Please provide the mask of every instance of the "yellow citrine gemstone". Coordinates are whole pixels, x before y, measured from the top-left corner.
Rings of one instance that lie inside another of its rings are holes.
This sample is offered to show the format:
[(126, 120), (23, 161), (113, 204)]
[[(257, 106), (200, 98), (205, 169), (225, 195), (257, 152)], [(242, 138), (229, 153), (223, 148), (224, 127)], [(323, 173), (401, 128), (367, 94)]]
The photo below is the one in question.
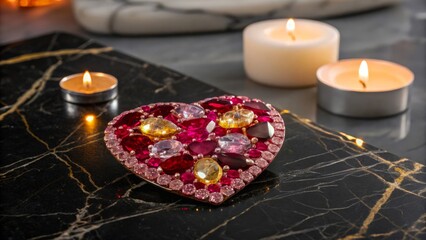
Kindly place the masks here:
[(219, 125), (224, 128), (239, 128), (247, 126), (253, 122), (254, 116), (254, 112), (250, 110), (246, 109), (236, 109), (227, 112), (221, 116), (219, 121)]
[(193, 172), (198, 181), (205, 184), (213, 184), (218, 182), (221, 178), (223, 174), (223, 171), (221, 167), (214, 159), (210, 158), (201, 158), (203, 159), (199, 159), (194, 165), (194, 169)]
[(163, 139), (168, 138), (172, 136), (178, 132), (178, 128), (175, 124), (170, 121), (161, 118), (151, 117), (142, 121), (140, 127), (142, 134), (147, 136), (151, 138), (156, 138)]

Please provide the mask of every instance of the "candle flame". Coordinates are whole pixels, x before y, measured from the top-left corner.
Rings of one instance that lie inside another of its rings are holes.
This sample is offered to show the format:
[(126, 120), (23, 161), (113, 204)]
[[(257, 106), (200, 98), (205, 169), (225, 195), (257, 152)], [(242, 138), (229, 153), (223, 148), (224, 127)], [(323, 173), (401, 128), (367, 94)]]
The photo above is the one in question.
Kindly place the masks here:
[(364, 89), (367, 87), (367, 83), (369, 79), (369, 71), (367, 62), (364, 60), (363, 60), (360, 65), (358, 73), (359, 75), (359, 80)]
[(92, 81), (89, 71), (86, 70), (83, 76), (83, 86), (87, 89), (91, 88), (92, 82)]
[(293, 18), (289, 18), (286, 25), (286, 29), (288, 34), (294, 42), (296, 40), (295, 33), (295, 28), (296, 28), (294, 19)]

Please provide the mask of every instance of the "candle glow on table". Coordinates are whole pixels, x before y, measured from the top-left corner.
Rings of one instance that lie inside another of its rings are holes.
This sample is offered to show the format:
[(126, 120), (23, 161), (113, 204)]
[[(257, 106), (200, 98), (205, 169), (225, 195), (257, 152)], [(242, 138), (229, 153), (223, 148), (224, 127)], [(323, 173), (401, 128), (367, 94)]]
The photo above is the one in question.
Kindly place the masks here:
[(249, 25), (244, 31), (243, 37), (244, 59), (244, 65), (247, 75), (254, 81), (268, 85), (286, 87), (301, 87), (312, 86), (316, 84), (316, 70), (321, 66), (325, 64), (337, 61), (338, 57), (340, 36), (337, 29), (327, 24), (312, 20), (294, 19), (282, 19), (276, 20), (263, 21)]
[(409, 94), (409, 88), (414, 79), (414, 74), (407, 68), (391, 62), (381, 60), (369, 59), (348, 59), (322, 66), (317, 72), (318, 82), (318, 104), (323, 108), (331, 112), (341, 115), (357, 117), (382, 117), (396, 114), (406, 110), (408, 106)]
[(84, 74), (76, 74), (68, 76), (64, 78), (60, 81), (60, 86), (62, 90), (63, 96), (66, 101), (76, 103), (96, 103), (108, 101), (116, 97), (117, 95), (117, 85), (118, 81), (114, 76), (107, 74), (98, 72), (90, 73), (86, 70)]

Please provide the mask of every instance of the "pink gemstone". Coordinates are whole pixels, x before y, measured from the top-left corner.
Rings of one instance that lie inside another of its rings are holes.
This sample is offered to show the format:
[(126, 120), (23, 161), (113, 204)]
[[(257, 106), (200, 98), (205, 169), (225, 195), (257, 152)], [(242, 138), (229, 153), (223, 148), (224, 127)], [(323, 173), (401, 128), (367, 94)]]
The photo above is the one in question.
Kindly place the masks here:
[(256, 149), (261, 150), (259, 151), (264, 151), (268, 149), (268, 146), (263, 142), (260, 141), (256, 143)]
[(215, 123), (215, 122), (207, 118), (196, 118), (198, 119), (193, 119), (185, 121), (179, 124), (180, 127), (185, 130), (193, 132), (199, 131), (201, 130), (206, 131), (210, 133), (214, 128), (216, 124)]
[(241, 134), (242, 133), (242, 129), (240, 128), (229, 128), (231, 129), (226, 129), (231, 133), (240, 133)]
[(221, 193), (217, 192), (214, 192), (210, 194), (209, 201), (212, 203), (218, 204), (222, 202), (223, 202), (223, 195)]
[(260, 168), (257, 166), (251, 166), (248, 170), (253, 176), (257, 176), (258, 175), (262, 172), (261, 168)]
[(231, 185), (233, 188), (238, 190), (243, 188), (245, 185), (244, 181), (238, 178), (235, 179), (234, 178), (231, 184)]
[(205, 109), (216, 110), (217, 110), (217, 112), (223, 113), (228, 111), (232, 109), (232, 107), (231, 102), (224, 100), (216, 99), (212, 99), (201, 104), (201, 106), (205, 108)]
[(222, 136), (226, 135), (227, 131), (226, 129), (218, 126), (218, 127), (215, 128), (213, 132), (214, 132), (216, 136)]
[(148, 149), (144, 149), (140, 151), (137, 151), (135, 155), (135, 156), (138, 160), (142, 161), (149, 158), (149, 151)]
[(256, 119), (260, 122), (273, 122), (273, 119), (267, 116), (261, 116)]
[(130, 131), (129, 133), (128, 128), (119, 128), (115, 130), (114, 133), (117, 137), (118, 138), (122, 139), (128, 136), (129, 134), (130, 136)]
[(117, 157), (120, 161), (124, 161), (128, 159), (130, 156), (131, 155), (127, 152), (120, 151), (117, 155)]
[(275, 131), (275, 136), (282, 137), (286, 136), (285, 135), (285, 132), (283, 131)]
[(262, 157), (268, 161), (272, 161), (274, 159), (274, 155), (272, 153), (268, 152), (264, 151), (266, 152), (262, 152)]
[(141, 109), (145, 112), (149, 112), (150, 108), (150, 106), (146, 105), (142, 106), (141, 105)]
[(197, 199), (201, 199), (202, 200), (207, 199), (209, 196), (209, 192), (205, 189), (197, 189), (195, 192), (195, 196)]
[(171, 181), (172, 177), (166, 174), (164, 174), (160, 176), (157, 179), (157, 183), (163, 186), (165, 186), (169, 185), (170, 181)]
[(145, 177), (150, 180), (152, 180), (156, 179), (159, 175), (156, 168), (150, 168), (146, 170), (145, 173)]
[(161, 159), (157, 158), (150, 158), (147, 163), (148, 166), (157, 168), (160, 164), (162, 162)]
[(140, 121), (141, 119), (142, 113), (138, 112), (132, 112), (122, 116), (113, 126), (119, 128), (117, 127), (121, 126), (124, 128), (133, 128), (139, 125), (140, 125)]
[(205, 115), (204, 110), (204, 109), (196, 105), (186, 104), (180, 104), (175, 110), (176, 114), (180, 115), (181, 117), (181, 119), (187, 119), (200, 118)]
[(220, 184), (223, 186), (232, 184), (231, 183), (232, 179), (227, 177), (222, 177), (220, 181)]
[(186, 172), (181, 175), (181, 180), (186, 184), (193, 183), (195, 179), (195, 175), (194, 177), (193, 173), (190, 172)]
[(271, 140), (271, 142), (275, 143), (273, 144), (281, 145), (283, 141), (283, 139), (279, 137), (273, 137)]
[(273, 127), (276, 129), (284, 129), (284, 124), (280, 123), (272, 123)]
[(175, 190), (176, 190), (176, 191), (181, 189), (183, 186), (184, 185), (183, 182), (178, 179), (177, 179), (170, 181), (169, 186), (170, 189)]
[(170, 114), (170, 111), (175, 108), (174, 107), (170, 105), (159, 105), (152, 108), (147, 112), (155, 117), (162, 115), (161, 116), (165, 117)]
[(176, 136), (179, 141), (185, 144), (189, 144), (190, 143), (194, 140), (197, 141), (201, 141), (206, 140), (209, 134), (208, 132), (204, 130), (199, 130), (201, 131), (187, 131), (180, 133), (177, 135)]
[(182, 188), (182, 193), (184, 193), (186, 195), (193, 195), (195, 193), (196, 189), (196, 187), (192, 184), (185, 184)]
[(248, 152), (250, 158), (259, 158), (261, 155), (261, 151), (260, 151), (256, 149), (250, 149)]
[(239, 178), (239, 174), (240, 175), (238, 171), (236, 170), (231, 170), (233, 169), (229, 170), (225, 173), (227, 173), (227, 177), (230, 178)]
[(237, 105), (238, 104), (243, 103), (243, 100), (239, 98), (235, 97), (234, 97), (230, 99), (229, 99), (233, 105)]
[(148, 158), (149, 157), (149, 153), (148, 146), (153, 143), (152, 142), (149, 138), (141, 135), (134, 135), (126, 137), (119, 143), (122, 145), (123, 149), (129, 152), (134, 151), (135, 151), (135, 155), (138, 160), (143, 160)]
[(211, 155), (214, 151), (217, 146), (217, 143), (214, 141), (205, 141), (201, 142), (193, 142), (188, 145), (188, 148), (191, 153), (191, 154), (196, 155), (200, 154), (205, 155)]
[(268, 166), (268, 162), (266, 160), (262, 159), (259, 159), (255, 161), (255, 164), (261, 168), (266, 168)]
[(147, 165), (143, 163), (140, 163), (134, 166), (134, 171), (139, 175), (144, 175), (146, 170), (148, 169), (148, 166)]
[(250, 172), (246, 171), (245, 171), (241, 173), (240, 174), (240, 178), (246, 182), (250, 182), (253, 181), (254, 177), (253, 176)]
[(273, 144), (271, 144), (268, 146), (268, 150), (272, 152), (276, 152), (275, 153), (279, 151), (281, 149), (279, 147)]
[(178, 119), (175, 115), (171, 114), (167, 115), (164, 119), (165, 119), (172, 122), (176, 124), (178, 123)]
[(138, 160), (136, 158), (132, 157), (131, 157), (127, 159), (124, 163), (127, 168), (131, 169), (138, 164)]
[(194, 185), (197, 189), (204, 189), (205, 188), (205, 184), (204, 184), (200, 182), (195, 182)]
[(170, 158), (160, 164), (160, 166), (163, 170), (166, 173), (171, 175), (177, 173), (182, 173), (186, 171), (188, 169), (193, 166), (193, 157), (187, 154), (182, 155), (184, 156), (178, 156)]
[(222, 151), (228, 153), (244, 154), (251, 146), (251, 142), (250, 141), (247, 137), (242, 134), (238, 133), (231, 133), (219, 138), (218, 143)]
[(211, 184), (207, 186), (207, 190), (211, 193), (216, 192), (220, 192), (220, 186), (216, 184)]
[(234, 189), (230, 186), (224, 186), (222, 187), (220, 192), (225, 196), (228, 197), (234, 194), (235, 193)]
[(176, 155), (183, 149), (183, 147), (182, 143), (176, 140), (163, 140), (154, 144), (151, 150), (151, 152), (155, 157), (163, 159), (166, 159)]
[(253, 102), (247, 102), (243, 104), (243, 107), (253, 111), (256, 115), (260, 115), (265, 114), (265, 113), (270, 111), (270, 110), (264, 103), (260, 102), (256, 102), (252, 101)]
[(218, 116), (217, 113), (216, 113), (212, 111), (211, 111), (207, 114), (207, 118), (211, 120), (212, 121), (216, 121)]

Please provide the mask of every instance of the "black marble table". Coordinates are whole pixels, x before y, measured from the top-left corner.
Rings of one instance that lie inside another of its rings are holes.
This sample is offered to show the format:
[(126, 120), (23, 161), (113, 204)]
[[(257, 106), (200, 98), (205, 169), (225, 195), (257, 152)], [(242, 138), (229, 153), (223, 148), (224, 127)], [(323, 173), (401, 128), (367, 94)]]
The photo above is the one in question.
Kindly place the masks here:
[[(278, 157), (256, 181), (221, 206), (216, 207), (182, 198), (154, 187), (125, 170), (107, 150), (103, 141), (103, 132), (108, 121), (121, 112), (148, 103), (162, 101), (176, 101), (189, 102), (226, 93), (223, 91), (173, 71), (125, 55), (86, 39), (63, 33), (56, 33), (0, 47), (1, 99), (0, 121), (1, 125), (0, 202), (0, 239), (253, 239), (360, 239), (426, 239), (426, 180), (425, 167), (420, 163), (388, 153), (346, 134), (329, 130), (284, 110), (282, 116), (286, 123), (286, 140)], [(119, 78), (119, 96), (116, 100), (103, 104), (84, 106), (67, 103), (62, 100), (57, 82), (65, 75), (81, 72), (87, 69), (113, 74)], [(88, 113), (96, 116), (93, 122), (84, 121)]]

